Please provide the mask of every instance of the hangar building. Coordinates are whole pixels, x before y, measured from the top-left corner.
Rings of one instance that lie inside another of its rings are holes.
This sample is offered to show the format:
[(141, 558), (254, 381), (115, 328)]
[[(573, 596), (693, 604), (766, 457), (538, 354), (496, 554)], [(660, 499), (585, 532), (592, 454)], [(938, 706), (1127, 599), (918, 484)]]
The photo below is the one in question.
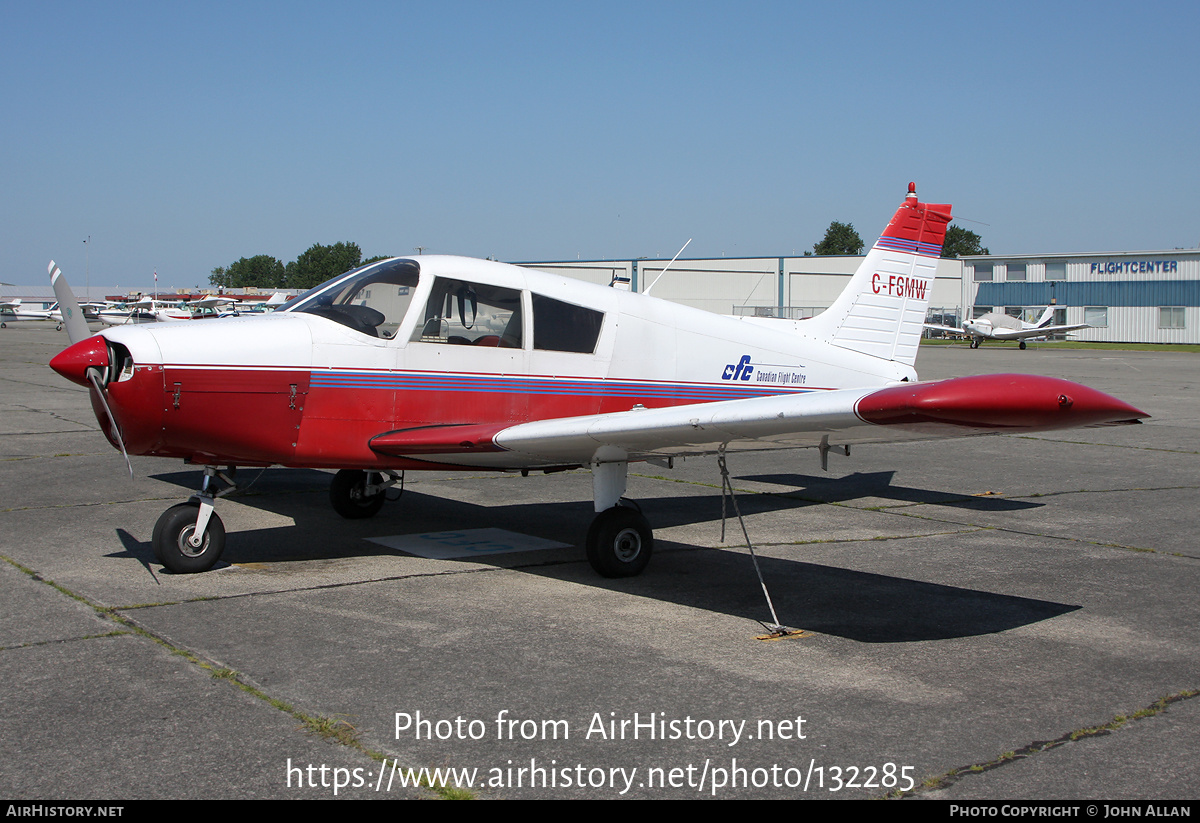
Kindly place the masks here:
[(962, 258), (963, 268), (961, 305), (972, 307), (973, 317), (994, 310), (1032, 321), (1049, 304), (1057, 307), (1054, 324), (1087, 323), (1093, 327), (1070, 333), (1073, 339), (1089, 341), (1172, 343), (1200, 343), (1200, 250), (1172, 250), (1158, 251), (1048, 255), (975, 256)]

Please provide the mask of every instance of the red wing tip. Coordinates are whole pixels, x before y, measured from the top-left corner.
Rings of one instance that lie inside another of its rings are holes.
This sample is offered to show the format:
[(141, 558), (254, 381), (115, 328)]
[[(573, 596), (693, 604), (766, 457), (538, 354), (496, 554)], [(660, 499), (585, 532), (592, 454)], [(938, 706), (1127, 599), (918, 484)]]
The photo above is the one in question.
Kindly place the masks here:
[(1028, 431), (1073, 428), (1138, 422), (1149, 415), (1117, 398), (1068, 380), (1032, 375), (1002, 374), (956, 378), (937, 382), (892, 387), (871, 393), (860, 400), (856, 410), (862, 420), (879, 425), (962, 427), (994, 431)]

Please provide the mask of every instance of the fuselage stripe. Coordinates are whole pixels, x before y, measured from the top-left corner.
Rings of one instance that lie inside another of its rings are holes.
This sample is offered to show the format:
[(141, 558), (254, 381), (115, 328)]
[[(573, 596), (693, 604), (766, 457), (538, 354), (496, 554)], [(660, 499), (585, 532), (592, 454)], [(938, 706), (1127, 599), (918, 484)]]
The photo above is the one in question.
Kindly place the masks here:
[(612, 380), (574, 380), (532, 379), (520, 376), (507, 377), (501, 376), (486, 377), (465, 375), (364, 373), (360, 372), (323, 371), (311, 373), (311, 389), (368, 389), (406, 391), (454, 391), (510, 394), (621, 397), (635, 396), (657, 399), (722, 400), (807, 392), (814, 389), (774, 386), (749, 386), (653, 383)]

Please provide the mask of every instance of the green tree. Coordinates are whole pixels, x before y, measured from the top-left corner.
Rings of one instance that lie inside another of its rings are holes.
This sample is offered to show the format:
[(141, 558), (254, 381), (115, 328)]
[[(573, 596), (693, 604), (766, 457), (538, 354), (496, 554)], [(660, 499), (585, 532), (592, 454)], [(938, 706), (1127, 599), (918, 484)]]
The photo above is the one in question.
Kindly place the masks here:
[(340, 242), (331, 246), (315, 244), (299, 256), (296, 261), (288, 264), (286, 271), (286, 284), (288, 288), (308, 289), (359, 266), (362, 258), (360, 247), (355, 243)]
[(219, 287), (229, 287), (230, 285), (226, 267), (219, 266), (212, 269), (210, 276), (210, 284)]
[[(236, 288), (247, 287), (270, 288), (283, 287), (285, 271), (283, 263), (271, 255), (257, 255), (251, 258), (243, 257), (228, 266), (223, 272), (227, 282), (213, 284)], [(217, 277), (217, 270), (214, 269), (213, 275)]]
[(951, 224), (947, 228), (941, 255), (944, 258), (956, 258), (968, 255), (985, 255), (990, 254), (989, 250), (981, 246), (981, 237), (974, 232), (963, 228), (955, 224)]
[(823, 240), (813, 246), (816, 255), (858, 255), (862, 253), (864, 246), (862, 239), (852, 225), (833, 221), (827, 230)]

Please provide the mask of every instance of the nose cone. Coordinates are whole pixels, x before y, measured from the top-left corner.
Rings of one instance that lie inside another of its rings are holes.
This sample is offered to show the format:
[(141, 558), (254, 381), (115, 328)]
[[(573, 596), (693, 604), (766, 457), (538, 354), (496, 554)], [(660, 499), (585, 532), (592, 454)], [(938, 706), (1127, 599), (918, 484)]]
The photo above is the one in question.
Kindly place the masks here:
[(89, 385), (87, 370), (93, 366), (102, 370), (110, 364), (106, 339), (100, 335), (94, 335), (70, 346), (54, 357), (49, 364), (52, 369), (69, 380), (85, 386)]

